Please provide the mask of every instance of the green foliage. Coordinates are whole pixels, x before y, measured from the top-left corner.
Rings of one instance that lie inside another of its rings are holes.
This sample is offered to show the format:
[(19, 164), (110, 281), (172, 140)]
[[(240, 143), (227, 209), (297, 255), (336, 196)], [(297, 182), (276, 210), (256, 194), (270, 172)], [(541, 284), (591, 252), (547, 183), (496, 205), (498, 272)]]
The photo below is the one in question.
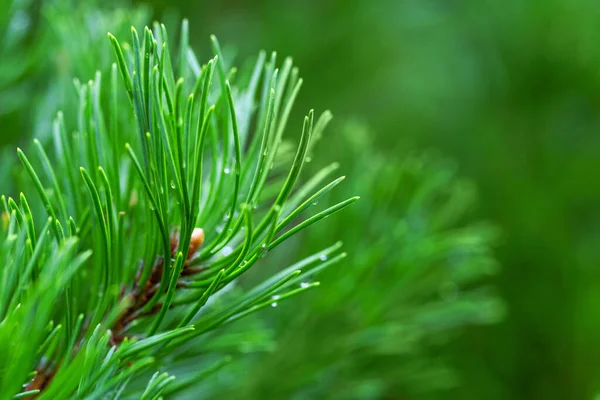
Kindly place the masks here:
[[(107, 5), (120, 5), (114, 8), (99, 8), (97, 1), (47, 0), (40, 1), (22, 0), (6, 0), (0, 3), (0, 31), (3, 35), (0, 44), (0, 125), (11, 128), (0, 136), (0, 143), (3, 147), (0, 163), (0, 189), (4, 192), (14, 187), (12, 176), (13, 170), (10, 156), (16, 143), (35, 136), (45, 143), (51, 138), (52, 121), (59, 107), (66, 109), (77, 108), (77, 100), (73, 95), (73, 79), (77, 77), (92, 77), (97, 70), (108, 73), (113, 59), (105, 44), (105, 33), (110, 30), (122, 36), (128, 34), (131, 24), (140, 25), (148, 18), (148, 11), (142, 7), (131, 7), (120, 1), (108, 1)], [(76, 112), (65, 116), (70, 123), (77, 120)]]
[[(246, 54), (258, 45), (291, 50), (307, 82), (297, 105), (333, 108), (337, 120), (358, 116), (369, 123), (376, 148), (392, 162), (411, 150), (425, 150), (432, 146), (456, 161), (460, 174), (474, 180), (481, 197), (473, 216), (492, 220), (504, 234), (496, 253), (502, 268), (492, 282), (507, 304), (508, 318), (494, 327), (472, 327), (441, 350), (466, 377), (465, 384), (444, 396), (458, 399), (591, 398), (600, 392), (600, 251), (600, 134), (600, 68), (598, 3), (592, 0), (498, 1), (349, 0), (334, 2), (313, 1), (281, 2), (270, 0), (246, 2), (221, 2), (210, 7), (191, 2), (154, 0), (152, 6), (181, 10), (194, 18), (192, 22), (218, 35), (221, 40), (236, 44), (239, 54)], [(336, 129), (327, 131), (337, 152), (347, 151)], [(353, 221), (340, 218), (338, 233), (352, 228)]]
[(16, 108), (23, 107), (27, 100), (27, 91), (25, 85), (29, 86), (31, 82), (22, 82), (24, 77), (36, 68), (36, 64), (44, 43), (37, 42), (32, 49), (25, 45), (34, 34), (32, 27), (31, 9), (33, 8), (32, 1), (24, 0), (3, 0), (0, 4), (0, 34), (2, 38), (0, 42), (0, 57), (3, 61), (0, 67), (0, 116), (13, 112)]
[[(0, 104), (16, 94), (10, 113), (0, 115), (0, 123), (25, 134), (18, 139), (23, 143), (15, 187), (27, 194), (3, 200), (2, 286), (0, 290), (0, 337), (8, 348), (0, 357), (0, 398), (37, 396), (43, 398), (302, 398), (365, 399), (421, 397), (469, 381), (446, 355), (447, 346), (465, 327), (495, 322), (502, 314), (502, 305), (489, 290), (486, 279), (497, 268), (490, 251), (496, 231), (485, 223), (472, 224), (474, 192), (471, 182), (457, 178), (454, 165), (429, 154), (400, 157), (398, 131), (420, 130), (418, 114), (429, 115), (428, 98), (463, 85), (463, 77), (443, 85), (428, 76), (440, 72), (427, 50), (404, 39), (398, 48), (411, 54), (408, 69), (388, 70), (392, 53), (378, 35), (392, 35), (397, 13), (357, 12), (359, 1), (338, 6), (336, 19), (315, 12), (315, 4), (300, 11), (286, 4), (260, 21), (277, 27), (277, 33), (260, 39), (242, 28), (223, 32), (244, 53), (266, 42), (269, 48), (293, 49), (304, 72), (322, 80), (309, 86), (310, 100), (375, 118), (378, 136), (352, 123), (339, 135), (322, 135), (332, 114), (305, 115), (297, 136), (286, 139), (298, 115), (291, 105), (307, 103), (298, 93), (302, 82), (293, 61), (262, 53), (238, 71), (227, 47), (224, 52), (213, 37), (213, 58), (201, 66), (190, 46), (189, 25), (182, 23), (178, 47), (171, 47), (162, 24), (139, 33), (129, 30), (148, 21), (148, 10), (122, 2), (43, 0), (39, 9), (22, 0), (13, 5), (35, 19), (35, 29), (6, 47), (0, 69), (17, 66), (18, 77), (5, 72), (0, 78)], [(382, 124), (392, 105), (389, 92), (406, 93), (402, 100), (406, 115), (394, 113), (393, 147), (380, 151)], [(192, 13), (191, 26), (217, 27), (233, 16), (214, 5)], [(440, 10), (403, 5), (401, 26), (418, 14), (426, 25)], [(351, 20), (356, 34), (351, 48), (337, 31)], [(355, 200), (354, 193), (366, 194), (365, 204), (328, 217)], [(14, 155), (2, 157), (1, 175), (13, 171)], [(318, 278), (324, 285), (293, 302), (283, 301), (318, 285)], [(324, 159), (314, 148), (322, 137), (327, 153)], [(341, 249), (340, 239), (351, 245), (349, 258)], [(297, 222), (300, 214), (319, 209), (314, 215)], [(325, 218), (329, 219), (307, 233), (305, 228)], [(340, 169), (353, 179), (332, 176)], [(301, 173), (310, 177), (300, 186)], [(38, 138), (30, 146), (30, 131)], [(369, 23), (378, 14), (381, 24)]]
[[(183, 21), (178, 51), (172, 51), (165, 27), (157, 23), (140, 34), (131, 28), (131, 45), (121, 44), (114, 35), (108, 34), (117, 60), (105, 75), (99, 71), (86, 83), (74, 80), (78, 105), (58, 113), (52, 128), (53, 152), (48, 156), (41, 142), (35, 140), (35, 148), (17, 154), (32, 184), (26, 193), (36, 192), (40, 200), (3, 198), (4, 211), (0, 337), (3, 345), (0, 397), (35, 395), (42, 399), (79, 398), (158, 398), (187, 388), (227, 363), (228, 357), (210, 348), (210, 336), (239, 319), (277, 303), (318, 286), (318, 282), (300, 285), (315, 273), (333, 263), (319, 260), (320, 251), (248, 290), (231, 290), (239, 278), (286, 240), (358, 199), (352, 196), (292, 226), (313, 201), (338, 184), (321, 186), (314, 180), (295, 191), (309, 151), (325, 127), (329, 112), (316, 119), (312, 110), (305, 117), (296, 152), (283, 137), (291, 110), (302, 81), (289, 58), (278, 69), (276, 54), (260, 54), (252, 69), (238, 71), (228, 64), (213, 36), (214, 58), (201, 66), (188, 44), (188, 23)], [(169, 375), (152, 372), (174, 368), (179, 363), (196, 364), (178, 383)]]
[[(335, 221), (302, 238), (302, 248), (317, 246), (329, 237), (339, 236), (353, 245), (352, 257), (343, 261), (340, 267), (323, 271), (318, 278), (327, 283), (325, 290), (310, 294), (298, 305), (284, 306), (280, 315), (267, 317), (278, 343), (270, 352), (252, 357), (253, 366), (244, 365), (230, 370), (231, 380), (225, 391), (227, 398), (350, 399), (408, 398), (453, 387), (462, 379), (438, 351), (465, 326), (496, 323), (503, 314), (502, 304), (484, 283), (498, 268), (490, 250), (498, 234), (489, 224), (468, 222), (475, 199), (475, 189), (470, 181), (457, 178), (454, 165), (432, 154), (412, 156), (393, 162), (373, 149), (368, 132), (360, 125), (352, 123), (344, 131), (349, 150), (341, 159), (354, 165), (348, 171), (354, 178), (342, 191), (363, 190), (370, 207), (354, 207), (343, 216), (354, 222), (355, 229), (348, 229)], [(272, 374), (275, 370), (285, 378), (274, 384)], [(336, 257), (323, 252), (320, 259), (336, 261)]]

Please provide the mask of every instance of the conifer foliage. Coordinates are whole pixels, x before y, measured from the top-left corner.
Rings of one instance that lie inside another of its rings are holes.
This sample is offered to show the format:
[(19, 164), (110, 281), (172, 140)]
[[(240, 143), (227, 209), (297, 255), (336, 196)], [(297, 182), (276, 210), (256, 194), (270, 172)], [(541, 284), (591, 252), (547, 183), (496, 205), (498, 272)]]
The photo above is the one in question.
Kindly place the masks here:
[[(223, 56), (217, 39), (211, 37), (215, 57), (201, 65), (188, 43), (188, 22), (183, 20), (178, 47), (173, 46), (163, 25), (157, 23), (139, 33), (133, 27), (129, 41), (108, 35), (116, 59), (109, 70), (84, 83), (76, 80), (77, 106), (57, 113), (49, 143), (37, 141), (16, 153), (28, 178), (19, 197), (1, 197), (3, 215), (0, 244), (0, 398), (129, 398), (154, 399), (183, 390), (224, 365), (229, 358), (214, 358), (202, 343), (205, 336), (248, 315), (318, 286), (310, 277), (344, 257), (339, 245), (329, 246), (280, 271), (252, 289), (241, 292), (228, 290), (240, 276), (259, 265), (265, 256), (295, 234), (353, 203), (358, 197), (349, 198), (320, 211), (310, 213), (315, 203), (342, 182), (343, 177), (324, 183), (325, 174), (318, 174), (299, 186), (303, 164), (331, 117), (328, 111), (317, 117), (311, 109), (299, 127), (287, 127), (292, 107), (303, 82), (289, 57), (280, 62), (275, 54), (260, 53), (252, 69), (236, 71)], [(168, 372), (175, 363), (205, 358), (193, 374), (178, 380)], [(297, 146), (283, 136), (296, 128), (299, 135)]]
[[(342, 125), (343, 155), (339, 147), (333, 156), (349, 169), (352, 179), (334, 194), (341, 199), (360, 189), (365, 207), (352, 207), (328, 223), (302, 236), (301, 248), (316, 248), (327, 238), (338, 237), (352, 246), (352, 254), (340, 267), (327, 269), (318, 278), (324, 282), (324, 289), (307, 294), (300, 304), (285, 304), (279, 312), (260, 315), (275, 337), (271, 346), (225, 368), (220, 375), (226, 383), (215, 398), (360, 400), (435, 398), (460, 384), (468, 386), (471, 378), (460, 370), (458, 361), (449, 356), (448, 348), (467, 327), (497, 323), (503, 316), (505, 307), (488, 281), (499, 269), (492, 252), (499, 235), (498, 229), (487, 221), (478, 221), (473, 218), (477, 197), (476, 187), (471, 181), (458, 175), (456, 165), (432, 151), (391, 158), (373, 146), (376, 135), (362, 123), (350, 121)], [(275, 370), (285, 378), (273, 383), (273, 374)], [(328, 173), (335, 171), (335, 163)]]

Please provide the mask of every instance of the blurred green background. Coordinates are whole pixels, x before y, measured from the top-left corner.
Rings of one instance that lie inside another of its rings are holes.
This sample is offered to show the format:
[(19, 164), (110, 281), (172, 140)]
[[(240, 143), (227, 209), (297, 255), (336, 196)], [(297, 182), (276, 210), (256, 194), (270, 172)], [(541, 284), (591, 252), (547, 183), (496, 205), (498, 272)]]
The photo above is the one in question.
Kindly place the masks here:
[[(194, 46), (204, 61), (210, 56), (208, 36), (214, 33), (238, 63), (262, 49), (292, 56), (305, 81), (296, 109), (295, 123), (309, 108), (333, 110), (335, 120), (320, 145), (321, 160), (339, 159), (349, 180), (367, 170), (351, 188), (362, 197), (363, 214), (335, 217), (337, 230), (359, 232), (353, 239), (366, 249), (386, 233), (385, 229), (365, 229), (371, 220), (369, 208), (378, 203), (378, 189), (371, 183), (384, 178), (391, 182), (402, 174), (398, 165), (411, 154), (433, 148), (446, 159), (453, 159), (458, 175), (472, 179), (479, 191), (478, 203), (469, 203), (469, 219), (492, 221), (502, 234), (494, 253), (502, 268), (486, 281), (503, 301), (507, 312), (497, 325), (473, 325), (434, 351), (456, 369), (462, 383), (444, 392), (444, 397), (462, 399), (510, 399), (515, 398), (558, 399), (593, 398), (600, 390), (600, 46), (600, 6), (593, 0), (441, 0), (239, 1), (202, 2), (154, 0), (137, 2), (153, 17), (175, 27), (181, 17), (188, 17)], [(34, 92), (53, 84), (48, 81), (75, 74), (86, 80), (94, 70), (48, 72), (44, 46), (57, 51), (44, 32), (45, 16), (40, 2), (31, 1), (23, 7), (31, 11), (31, 27), (12, 50), (8, 49), (5, 33), (0, 60), (3, 69), (10, 60), (16, 62), (17, 77), (0, 76), (0, 140), (11, 147), (45, 128), (32, 126), (34, 108), (9, 92), (25, 85)], [(379, 209), (381, 214), (399, 212), (403, 189), (400, 185)], [(363, 132), (373, 158), (360, 153), (364, 142), (356, 143), (356, 131)], [(384, 175), (369, 165), (375, 162), (393, 167)], [(123, 2), (109, 2), (99, 7), (133, 7)], [(91, 27), (97, 20), (93, 14), (85, 14)], [(14, 53), (28, 59), (35, 55), (31, 62), (14, 59)], [(62, 9), (69, 13), (89, 2)], [(348, 128), (357, 119), (363, 129)], [(385, 368), (400, 368), (393, 360)], [(404, 398), (391, 391), (387, 398)], [(120, 11), (125, 20), (131, 11)], [(416, 393), (407, 398), (430, 396)], [(365, 369), (382, 367), (365, 365)]]

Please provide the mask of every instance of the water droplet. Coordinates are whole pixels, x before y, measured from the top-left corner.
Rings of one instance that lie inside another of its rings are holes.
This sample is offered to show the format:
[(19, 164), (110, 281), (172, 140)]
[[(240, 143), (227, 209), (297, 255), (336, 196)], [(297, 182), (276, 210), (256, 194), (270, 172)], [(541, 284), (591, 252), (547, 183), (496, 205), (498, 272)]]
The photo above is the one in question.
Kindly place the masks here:
[(270, 305), (275, 308), (276, 307), (278, 306), (278, 303), (276, 302), (274, 302)]
[(278, 300), (280, 297), (280, 295), (273, 295), (272, 298), (274, 300)]
[(176, 182), (172, 181), (170, 183), (171, 188), (174, 189), (175, 189), (176, 185), (175, 187), (175, 183)]
[(310, 286), (310, 284), (306, 282), (303, 282), (300, 284), (301, 288), (306, 288)]
[(328, 258), (326, 254), (323, 254), (318, 258), (322, 261), (326, 261)]
[(314, 206), (316, 206), (318, 203), (318, 201), (316, 201), (311, 204)]
[(267, 156), (268, 155), (268, 151), (266, 149), (263, 154), (263, 156)]
[(310, 157), (306, 157), (305, 161), (306, 163), (310, 163), (312, 160), (312, 158)]
[(263, 243), (258, 253), (258, 257), (260, 258), (264, 258), (268, 252), (267, 245), (264, 243)]
[(229, 168), (225, 168), (224, 170), (224, 174), (229, 174), (230, 173), (230, 169)]

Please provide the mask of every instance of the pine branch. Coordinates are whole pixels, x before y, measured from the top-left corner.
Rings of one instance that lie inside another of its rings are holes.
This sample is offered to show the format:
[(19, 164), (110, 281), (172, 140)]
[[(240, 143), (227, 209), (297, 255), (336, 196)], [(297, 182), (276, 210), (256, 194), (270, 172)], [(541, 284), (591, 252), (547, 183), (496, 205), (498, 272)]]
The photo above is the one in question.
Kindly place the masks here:
[[(4, 245), (0, 251), (3, 279), (0, 294), (0, 338), (8, 350), (0, 357), (0, 397), (31, 396), (43, 399), (96, 397), (128, 392), (128, 382), (169, 363), (175, 348), (195, 343), (206, 334), (271, 305), (273, 296), (280, 302), (319, 285), (299, 285), (306, 276), (331, 264), (312, 255), (240, 297), (228, 296), (225, 289), (290, 237), (359, 199), (354, 196), (293, 226), (294, 221), (310, 207), (308, 202), (329, 192), (341, 179), (303, 200), (316, 186), (315, 182), (295, 192), (313, 138), (324, 126), (315, 123), (312, 109), (305, 118), (295, 157), (281, 141), (301, 82), (288, 58), (279, 72), (274, 53), (268, 62), (261, 52), (247, 85), (233, 86), (234, 69), (229, 69), (216, 38), (212, 38), (215, 57), (200, 67), (188, 43), (188, 23), (183, 21), (180, 50), (173, 60), (165, 26), (156, 24), (141, 35), (132, 27), (131, 45), (123, 45), (109, 33), (116, 59), (105, 81), (100, 71), (86, 84), (76, 82), (78, 109), (61, 111), (54, 122), (54, 155), (47, 155), (41, 143), (36, 141), (37, 157), (17, 152), (40, 200), (34, 203), (21, 194), (20, 205), (10, 198), (4, 198)], [(175, 378), (156, 372), (139, 398), (158, 398)], [(77, 114), (76, 128), (70, 131), (64, 117), (68, 112)], [(40, 232), (37, 227), (43, 213), (49, 219)], [(210, 299), (220, 298), (218, 306), (209, 307)], [(118, 87), (119, 74), (124, 90)]]
[[(304, 271), (310, 268), (312, 276), (301, 281), (307, 286), (318, 273), (318, 279), (327, 282), (326, 290), (316, 291), (275, 317), (265, 315), (262, 327), (275, 337), (267, 350), (229, 366), (222, 371), (219, 382), (209, 385), (200, 383), (181, 397), (194, 398), (194, 390), (214, 390), (214, 398), (333, 399), (364, 398), (418, 398), (453, 388), (459, 381), (468, 381), (445, 355), (444, 346), (468, 326), (495, 323), (502, 318), (504, 305), (489, 284), (489, 277), (499, 269), (493, 253), (498, 233), (495, 227), (472, 218), (476, 202), (476, 189), (470, 180), (459, 177), (453, 164), (435, 154), (408, 154), (404, 157), (390, 156), (378, 151), (373, 142), (374, 133), (353, 121), (344, 130), (345, 146), (336, 146), (334, 156), (342, 161), (353, 179), (342, 187), (339, 178), (323, 188), (338, 188), (334, 194), (342, 198), (360, 189), (370, 194), (370, 207), (352, 207), (341, 218), (303, 236), (302, 247), (318, 248), (328, 238), (336, 236), (353, 245), (352, 257), (344, 259), (340, 268), (326, 269), (327, 262), (339, 262), (336, 247), (313, 258), (314, 264), (295, 266)], [(335, 164), (318, 172), (305, 185), (309, 187), (326, 181), (337, 168)], [(323, 189), (310, 198), (311, 207), (318, 199), (324, 209), (334, 200), (317, 196)], [(239, 329), (250, 329), (253, 321), (244, 321)], [(273, 371), (284, 377), (273, 384)], [(353, 221), (358, 229), (347, 229), (347, 221)], [(296, 192), (305, 198), (303, 187)]]

